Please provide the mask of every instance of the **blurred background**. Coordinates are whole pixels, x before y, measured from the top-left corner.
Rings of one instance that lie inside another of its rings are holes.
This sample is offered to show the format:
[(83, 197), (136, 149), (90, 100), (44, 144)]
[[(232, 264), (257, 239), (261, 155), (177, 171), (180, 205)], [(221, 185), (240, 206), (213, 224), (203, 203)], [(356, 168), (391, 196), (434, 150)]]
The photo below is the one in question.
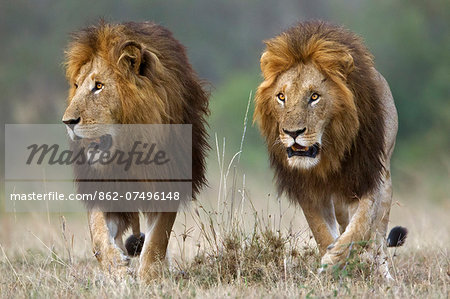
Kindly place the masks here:
[[(208, 81), (211, 94), (210, 136), (213, 149), (209, 157), (209, 173), (211, 189), (217, 187), (217, 155), (215, 141), (216, 134), (221, 153), (225, 137), (225, 161), (229, 161), (234, 154), (239, 151), (248, 100), (260, 81), (259, 58), (264, 48), (263, 40), (270, 38), (299, 21), (313, 19), (321, 19), (343, 25), (362, 36), (375, 57), (376, 66), (389, 82), (398, 110), (400, 125), (397, 145), (393, 159), (394, 190), (405, 201), (415, 199), (449, 207), (450, 135), (450, 37), (449, 20), (450, 2), (445, 0), (421, 1), (416, 0), (404, 1), (361, 1), (351, 0), (335, 2), (323, 1), (304, 1), (234, 0), (222, 1), (200, 0), (191, 1), (171, 0), (119, 2), (102, 0), (94, 1), (31, 1), (0, 1), (0, 92), (1, 142), (4, 143), (4, 123), (59, 123), (64, 110), (68, 85), (65, 79), (63, 66), (64, 50), (70, 38), (70, 33), (97, 22), (101, 17), (111, 22), (152, 20), (170, 29), (187, 48), (190, 60), (200, 77)], [(261, 194), (273, 191), (272, 173), (269, 169), (266, 149), (257, 129), (252, 123), (253, 101), (250, 106), (249, 119), (242, 154), (239, 161), (239, 176), (246, 175), (250, 192)], [(2, 151), (2, 168), (4, 163)]]
[[(0, 295), (20, 296), (18, 281), (27, 283), (23, 296), (66, 297), (74, 291), (75, 297), (95, 296), (100, 292), (111, 298), (97, 281), (89, 278), (100, 269), (93, 257), (86, 213), (8, 213), (4, 211), (4, 124), (25, 123), (59, 124), (65, 109), (68, 86), (63, 69), (64, 51), (72, 32), (96, 23), (102, 18), (110, 22), (151, 20), (169, 28), (187, 48), (190, 61), (211, 92), (210, 141), (212, 148), (208, 160), (209, 187), (202, 192), (197, 202), (178, 214), (169, 246), (172, 265), (181, 265), (208, 248), (203, 227), (218, 231), (219, 235), (227, 236), (230, 220), (237, 219), (237, 226), (248, 227), (248, 233), (257, 225), (280, 231), (296, 244), (301, 252), (309, 252), (307, 244), (314, 242), (299, 207), (292, 207), (284, 197), (277, 200), (265, 145), (256, 127), (252, 124), (253, 100), (250, 104), (241, 156), (232, 157), (240, 150), (248, 101), (261, 81), (259, 59), (264, 47), (263, 40), (273, 37), (299, 21), (321, 19), (342, 25), (362, 36), (375, 58), (376, 67), (387, 79), (395, 99), (400, 121), (396, 149), (391, 162), (394, 188), (394, 197), (389, 226), (404, 225), (410, 232), (406, 245), (390, 253), (400, 258), (393, 263), (395, 272), (399, 269), (399, 281), (413, 288), (410, 294), (402, 297), (420, 297), (423, 290), (434, 289), (437, 297), (445, 297), (449, 280), (450, 182), (450, 0), (311, 1), (229, 0), (168, 0), (98, 1), (0, 0), (0, 180)], [(115, 282), (112, 289), (116, 297), (131, 297), (130, 293), (115, 293), (118, 286)], [(368, 280), (371, 296), (377, 288)], [(212, 284), (211, 292), (217, 297), (217, 287)], [(275, 296), (281, 296), (277, 286)]]

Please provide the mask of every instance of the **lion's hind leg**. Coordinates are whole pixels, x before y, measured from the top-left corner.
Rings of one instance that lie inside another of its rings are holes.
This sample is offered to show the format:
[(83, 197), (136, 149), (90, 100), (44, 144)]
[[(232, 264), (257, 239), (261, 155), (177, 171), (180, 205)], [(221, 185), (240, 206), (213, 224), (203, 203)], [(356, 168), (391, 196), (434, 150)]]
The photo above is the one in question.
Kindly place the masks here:
[(377, 194), (378, 198), (377, 203), (377, 209), (376, 218), (374, 222), (374, 229), (371, 236), (370, 248), (367, 252), (367, 255), (376, 266), (381, 276), (388, 280), (393, 280), (389, 270), (388, 256), (387, 251), (387, 246), (400, 246), (404, 243), (407, 233), (406, 228), (400, 227), (393, 229), (389, 235), (390, 239), (386, 240), (386, 236), (389, 219), (392, 200), (392, 185), (389, 168), (383, 174), (383, 180), (380, 186)]

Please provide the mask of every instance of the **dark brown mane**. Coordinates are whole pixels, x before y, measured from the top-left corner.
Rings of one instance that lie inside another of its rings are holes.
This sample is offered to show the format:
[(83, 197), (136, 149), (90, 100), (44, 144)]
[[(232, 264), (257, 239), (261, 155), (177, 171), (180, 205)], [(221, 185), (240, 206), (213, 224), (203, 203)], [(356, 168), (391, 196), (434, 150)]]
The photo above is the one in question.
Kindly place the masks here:
[[(267, 47), (261, 59), (261, 68), (265, 79), (259, 87), (255, 99), (256, 106), (254, 119), (258, 122), (267, 143), (272, 167), (275, 169), (275, 176), (279, 190), (285, 192), (292, 198), (306, 197), (318, 199), (326, 194), (338, 193), (351, 197), (360, 197), (370, 192), (378, 185), (383, 168), (382, 163), (384, 156), (384, 112), (380, 100), (380, 88), (372, 56), (359, 37), (344, 28), (321, 22), (304, 22), (293, 27), (274, 38), (266, 42)], [(270, 90), (278, 76), (293, 66), (301, 63), (312, 63), (328, 78), (332, 80), (339, 91), (339, 99), (343, 107), (329, 123), (324, 134), (324, 142), (327, 148), (323, 160), (319, 166), (310, 171), (297, 170), (287, 167), (285, 151), (274, 145), (278, 135), (278, 124), (275, 115)]]

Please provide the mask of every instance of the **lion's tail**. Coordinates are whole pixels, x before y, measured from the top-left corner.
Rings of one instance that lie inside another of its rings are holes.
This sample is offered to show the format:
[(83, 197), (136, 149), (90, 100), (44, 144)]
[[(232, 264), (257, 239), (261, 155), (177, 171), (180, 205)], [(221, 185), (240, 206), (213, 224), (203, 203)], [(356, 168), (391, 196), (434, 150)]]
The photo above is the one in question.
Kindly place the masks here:
[(134, 235), (129, 236), (125, 242), (125, 247), (127, 250), (129, 256), (137, 256), (141, 254), (142, 248), (144, 244), (145, 237), (144, 233), (140, 233), (137, 235), (132, 234)]
[(390, 247), (397, 247), (401, 246), (405, 243), (408, 232), (407, 228), (399, 226), (395, 226), (397, 227), (392, 228), (388, 236), (387, 241), (387, 246)]
[(128, 219), (128, 223), (131, 227), (132, 233), (127, 239), (125, 243), (125, 247), (129, 256), (139, 256), (142, 250), (145, 239), (145, 234), (140, 232), (140, 224), (139, 213), (127, 213), (126, 216), (127, 221)]
[[(145, 234), (141, 232), (139, 233), (135, 233), (129, 236), (126, 241), (125, 246), (129, 256), (139, 256), (142, 250), (145, 238)], [(399, 226), (395, 226), (397, 227), (392, 228), (388, 236), (387, 241), (387, 247), (397, 247), (401, 246), (405, 243), (407, 236), (408, 232), (407, 228)]]

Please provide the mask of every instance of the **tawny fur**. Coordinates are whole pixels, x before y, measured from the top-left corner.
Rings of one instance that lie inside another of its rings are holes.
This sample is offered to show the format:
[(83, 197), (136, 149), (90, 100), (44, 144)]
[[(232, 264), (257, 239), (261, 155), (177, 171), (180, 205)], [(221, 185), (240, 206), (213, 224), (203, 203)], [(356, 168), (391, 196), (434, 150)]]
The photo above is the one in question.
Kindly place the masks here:
[[(192, 193), (194, 198), (206, 183), (205, 172), (205, 157), (208, 149), (205, 117), (208, 113), (208, 96), (202, 88), (201, 83), (188, 61), (184, 47), (172, 36), (171, 32), (161, 26), (149, 22), (139, 23), (109, 24), (102, 22), (96, 26), (92, 26), (75, 33), (66, 53), (66, 75), (71, 87), (68, 98), (68, 106), (62, 120), (67, 120), (81, 118), (81, 124), (192, 124)], [(133, 226), (133, 235), (140, 236), (139, 227), (139, 218), (137, 213), (105, 213), (90, 211), (90, 227), (95, 255), (105, 269), (110, 271), (128, 263), (122, 239), (123, 232), (129, 227)], [(176, 213), (145, 213), (149, 227), (153, 227), (146, 236), (141, 256), (139, 275), (145, 280), (151, 278), (155, 271), (151, 268), (156, 262), (165, 256), (167, 244)], [(91, 96), (84, 85), (92, 84), (97, 75), (107, 82), (105, 90), (99, 93), (94, 102), (87, 99)], [(111, 242), (104, 220), (114, 222), (119, 228), (117, 236)]]
[[(286, 193), (291, 200), (301, 205), (309, 225), (319, 246), (323, 264), (335, 264), (345, 261), (351, 243), (376, 238), (381, 254), (377, 256), (385, 277), (390, 278), (384, 253), (386, 232), (392, 195), (390, 172), (390, 158), (394, 147), (397, 128), (397, 116), (391, 93), (385, 79), (375, 70), (372, 56), (359, 37), (344, 28), (317, 21), (300, 23), (266, 42), (266, 48), (261, 58), (261, 69), (264, 78), (256, 93), (254, 118), (266, 140), (271, 164), (275, 171), (275, 181), (280, 192)], [(304, 140), (309, 141), (321, 137), (320, 159), (314, 167), (293, 167), (286, 153), (286, 137), (282, 125), (294, 130), (306, 129)], [(288, 96), (284, 103), (277, 101), (276, 94), (291, 85), (305, 92), (295, 84), (306, 81), (308, 76), (315, 76), (315, 84), (325, 86), (326, 101), (330, 112), (321, 120), (322, 114), (304, 101), (304, 95), (289, 94), (296, 101), (293, 105)], [(323, 124), (323, 132), (313, 132), (307, 136), (308, 129), (318, 122)], [(296, 129), (292, 124), (300, 124)], [(301, 115), (305, 119), (297, 119)]]
[[(254, 118), (259, 124), (260, 129), (267, 142), (272, 166), (275, 167), (277, 183), (281, 191), (285, 191), (292, 197), (297, 197), (301, 194), (315, 195), (336, 192), (342, 193), (349, 197), (358, 198), (372, 190), (380, 181), (381, 172), (383, 167), (381, 161), (384, 154), (384, 127), (383, 120), (380, 116), (383, 112), (379, 99), (380, 89), (373, 66), (372, 56), (356, 35), (341, 28), (318, 22), (310, 22), (297, 26), (266, 42), (267, 47), (261, 59), (261, 67), (264, 79), (257, 91), (255, 99), (256, 108)], [(278, 76), (295, 65), (312, 63), (328, 78), (334, 82), (341, 106), (336, 106), (336, 116), (330, 122), (325, 132), (324, 143), (327, 147), (319, 165), (310, 171), (302, 172), (286, 167), (286, 151), (278, 142), (278, 121), (274, 112), (276, 103), (273, 99), (271, 88)]]

